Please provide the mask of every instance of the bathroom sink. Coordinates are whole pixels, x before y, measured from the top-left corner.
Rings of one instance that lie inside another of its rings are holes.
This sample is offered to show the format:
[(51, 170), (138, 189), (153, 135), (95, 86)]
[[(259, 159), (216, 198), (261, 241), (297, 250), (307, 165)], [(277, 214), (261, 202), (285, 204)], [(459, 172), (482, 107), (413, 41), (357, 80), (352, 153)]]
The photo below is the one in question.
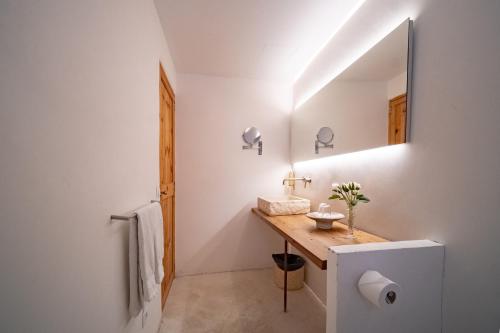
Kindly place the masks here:
[(258, 205), (258, 209), (270, 216), (283, 215), (305, 214), (310, 212), (310, 200), (290, 195), (289, 196), (277, 197), (258, 197), (257, 201)]

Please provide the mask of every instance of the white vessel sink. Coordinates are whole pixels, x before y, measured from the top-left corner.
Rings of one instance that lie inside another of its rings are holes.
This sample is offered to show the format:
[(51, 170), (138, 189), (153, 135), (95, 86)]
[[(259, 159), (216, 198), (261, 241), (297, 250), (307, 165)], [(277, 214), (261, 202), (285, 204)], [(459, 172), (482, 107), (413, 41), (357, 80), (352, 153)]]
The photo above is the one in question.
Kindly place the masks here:
[(283, 215), (287, 215), (304, 214), (310, 212), (310, 201), (307, 199), (289, 195), (291, 196), (275, 197), (258, 197), (257, 201), (259, 210), (260, 210), (270, 216)]

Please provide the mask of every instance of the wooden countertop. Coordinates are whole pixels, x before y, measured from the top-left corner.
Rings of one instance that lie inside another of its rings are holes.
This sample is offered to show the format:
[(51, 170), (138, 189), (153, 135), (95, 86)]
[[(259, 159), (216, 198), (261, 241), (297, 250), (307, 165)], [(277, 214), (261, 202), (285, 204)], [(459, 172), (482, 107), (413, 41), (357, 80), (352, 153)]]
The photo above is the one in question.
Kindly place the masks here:
[(387, 242), (388, 240), (358, 229), (353, 230), (357, 239), (350, 239), (346, 238), (347, 232), (347, 226), (341, 223), (334, 222), (332, 230), (321, 230), (316, 228), (315, 221), (303, 215), (268, 216), (257, 208), (252, 208), (252, 212), (265, 222), (270, 226), (321, 269), (326, 270), (327, 266), (328, 248), (332, 246), (378, 242)]

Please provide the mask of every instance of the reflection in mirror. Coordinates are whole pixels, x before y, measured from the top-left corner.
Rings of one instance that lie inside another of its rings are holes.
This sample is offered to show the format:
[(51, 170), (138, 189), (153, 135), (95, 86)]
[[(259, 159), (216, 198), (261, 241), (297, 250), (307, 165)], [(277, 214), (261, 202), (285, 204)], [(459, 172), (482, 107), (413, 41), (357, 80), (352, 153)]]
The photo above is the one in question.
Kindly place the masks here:
[[(409, 125), (409, 105), (411, 74), (411, 20), (406, 20), (334, 79), (292, 113), (291, 134), (292, 156), (293, 162), (303, 161), (334, 154), (341, 154), (374, 148), (390, 144), (397, 144), (407, 142)], [(324, 127), (330, 130), (332, 140), (335, 132), (335, 149), (321, 149), (323, 139), (328, 140), (328, 132), (320, 133)], [(316, 137), (318, 143), (313, 151), (310, 143), (311, 137)]]
[(333, 141), (334, 134), (333, 133), (332, 129), (328, 127), (322, 127), (318, 132), (318, 133), (316, 136), (318, 141), (321, 143), (326, 145)]
[(327, 127), (321, 127), (316, 136), (315, 145), (315, 154), (319, 154), (319, 149), (322, 148), (331, 148), (335, 147), (331, 144), (332, 140), (333, 142), (334, 134), (331, 128)]

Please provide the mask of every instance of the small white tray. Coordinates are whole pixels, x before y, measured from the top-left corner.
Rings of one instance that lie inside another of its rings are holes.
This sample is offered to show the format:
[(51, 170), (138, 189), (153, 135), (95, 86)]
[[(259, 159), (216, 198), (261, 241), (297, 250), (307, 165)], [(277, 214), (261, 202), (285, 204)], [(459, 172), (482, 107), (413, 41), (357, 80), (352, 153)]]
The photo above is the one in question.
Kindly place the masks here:
[(337, 221), (342, 219), (346, 217), (342, 214), (337, 212), (332, 212), (328, 214), (317, 212), (310, 212), (312, 213), (307, 213), (306, 216), (316, 221), (316, 227), (319, 229), (323, 229), (327, 230), (332, 228), (333, 221)]

